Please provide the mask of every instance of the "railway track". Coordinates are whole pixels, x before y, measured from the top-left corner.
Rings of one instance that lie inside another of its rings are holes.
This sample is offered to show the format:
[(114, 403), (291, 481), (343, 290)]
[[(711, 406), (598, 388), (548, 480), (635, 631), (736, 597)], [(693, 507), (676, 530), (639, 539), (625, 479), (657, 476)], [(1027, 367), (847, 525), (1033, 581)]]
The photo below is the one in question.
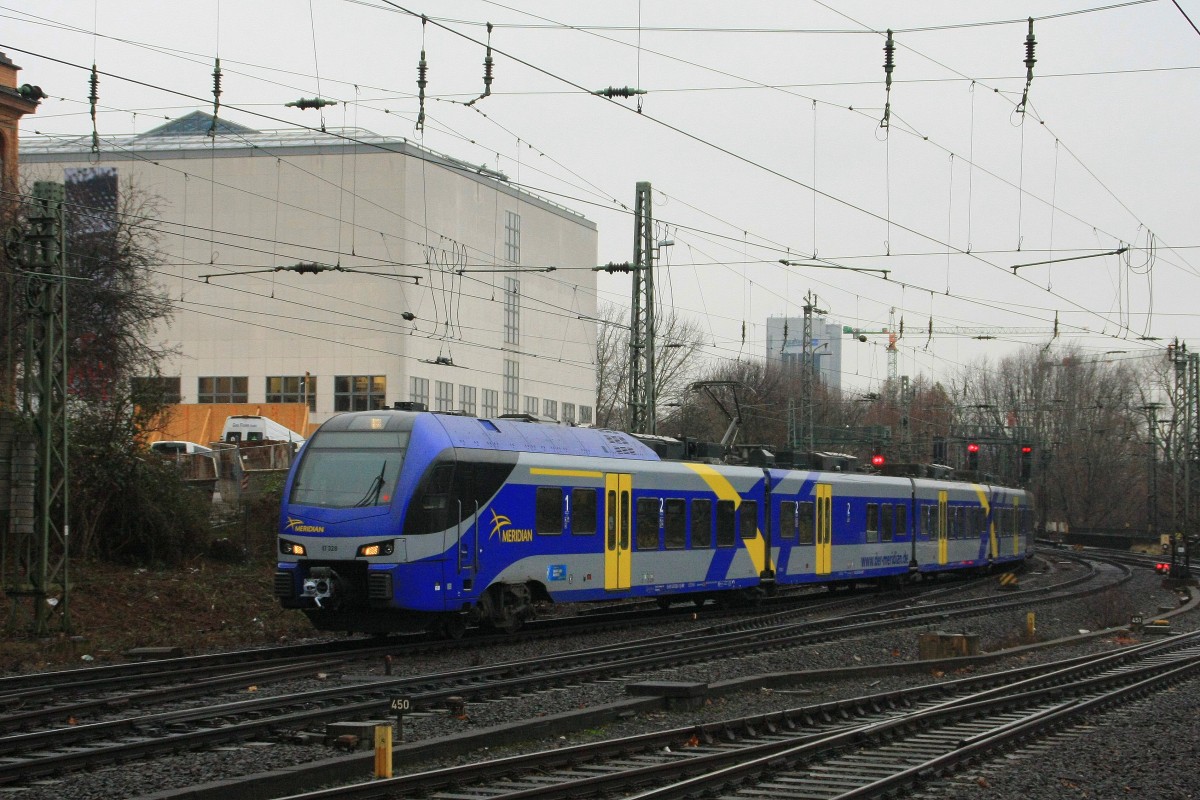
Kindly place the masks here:
[[(145, 757), (255, 739), (275, 739), (315, 728), (335, 719), (384, 716), (388, 700), (398, 694), (409, 695), (417, 708), (438, 708), (453, 698), (491, 698), (598, 680), (631, 680), (649, 671), (682, 663), (705, 663), (770, 649), (790, 648), (902, 625), (918, 625), (960, 614), (992, 613), (1004, 605), (1028, 606), (1035, 595), (1042, 603), (1081, 589), (1078, 583), (1089, 580), (1109, 587), (1124, 576), (1114, 569), (1074, 577), (1051, 588), (1030, 590), (1020, 597), (1007, 593), (999, 604), (995, 596), (935, 603), (912, 601), (900, 608), (892, 601), (873, 611), (814, 621), (796, 621), (785, 614), (731, 620), (689, 635), (670, 634), (612, 646), (583, 649), (555, 656), (474, 667), (436, 674), (377, 678), (350, 686), (336, 686), (298, 693), (214, 703), (201, 691), (192, 707), (137, 715), (118, 713), (110, 719), (66, 726), (48, 722), (72, 713), (69, 707), (54, 707), (45, 713), (40, 730), (36, 711), (23, 712), (26, 730), (0, 737), (0, 784), (14, 784), (35, 777)], [(112, 712), (117, 700), (87, 701)], [(269, 677), (265, 673), (249, 673), (240, 677)], [(311, 669), (313, 665), (291, 665), (287, 668)]]
[(1200, 633), (1106, 654), (941, 684), (707, 725), (682, 728), (496, 760), (291, 796), (290, 800), (325, 800), (329, 798), (384, 798), (420, 796), (438, 800), (554, 800), (597, 796), (643, 800), (676, 800), (699, 797), (835, 800), (896, 796), (1000, 752), (1018, 748), (1088, 719), (1092, 715), (1200, 674)]

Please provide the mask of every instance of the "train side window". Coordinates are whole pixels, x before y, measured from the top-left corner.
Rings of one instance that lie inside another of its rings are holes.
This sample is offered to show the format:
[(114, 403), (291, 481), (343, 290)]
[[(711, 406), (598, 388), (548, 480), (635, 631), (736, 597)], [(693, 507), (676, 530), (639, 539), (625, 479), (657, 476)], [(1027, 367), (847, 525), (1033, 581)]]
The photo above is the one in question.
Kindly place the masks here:
[(895, 533), (897, 538), (906, 538), (908, 533), (907, 520), (907, 506), (899, 504), (895, 506)]
[(801, 544), (813, 544), (815, 540), (814, 533), (815, 511), (815, 503), (809, 501), (799, 503), (797, 523), (798, 521), (798, 542)]
[(780, 501), (779, 527), (780, 537), (783, 540), (790, 540), (796, 538), (796, 525), (797, 519), (796, 515), (797, 505), (797, 501)]
[(536, 532), (540, 535), (557, 535), (562, 533), (563, 517), (563, 490), (558, 487), (538, 487), (536, 494), (536, 511), (535, 518)]
[(758, 535), (757, 514), (757, 501), (743, 501), (738, 509), (739, 515), (739, 519), (740, 535), (742, 539), (753, 539)]
[(660, 500), (656, 498), (638, 498), (636, 506), (636, 520), (635, 535), (636, 549), (641, 550), (657, 550), (659, 546), (659, 510)]
[(665, 500), (664, 531), (664, 542), (666, 549), (683, 549), (686, 545), (686, 500), (674, 498)]
[(712, 547), (712, 501), (707, 499), (694, 499), (692, 503), (692, 530), (691, 547), (697, 549), (706, 549)]
[(866, 542), (871, 543), (879, 541), (879, 505), (875, 503), (868, 503), (866, 507)]
[(734, 502), (730, 500), (717, 500), (716, 523), (717, 533), (716, 537), (717, 547), (734, 547), (736, 539), (736, 514)]
[(597, 530), (597, 490), (588, 488), (577, 488), (572, 490), (571, 495), (572, 510), (571, 515), (571, 529), (574, 534), (581, 535), (594, 534)]
[(895, 534), (895, 513), (896, 507), (891, 504), (883, 504), (881, 508), (881, 524), (880, 533), (882, 541), (887, 542), (893, 541)]
[(617, 517), (617, 493), (614, 491), (607, 491), (606, 511), (607, 521), (607, 549), (611, 551), (617, 549), (617, 532), (618, 528)]

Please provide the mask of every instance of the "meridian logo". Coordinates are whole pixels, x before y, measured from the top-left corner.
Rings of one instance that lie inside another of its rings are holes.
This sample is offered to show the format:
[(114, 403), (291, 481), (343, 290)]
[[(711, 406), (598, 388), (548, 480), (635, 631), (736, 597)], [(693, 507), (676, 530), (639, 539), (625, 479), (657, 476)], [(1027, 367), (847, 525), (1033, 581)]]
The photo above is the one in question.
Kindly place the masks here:
[(314, 525), (307, 525), (301, 520), (295, 518), (289, 517), (286, 527), (287, 530), (298, 533), (324, 533), (326, 529), (322, 526)]
[(511, 520), (506, 516), (497, 514), (494, 510), (490, 510), (492, 517), (492, 526), (491, 537), (493, 538), (498, 534), (502, 542), (510, 543), (533, 542), (533, 531), (529, 529), (519, 529), (511, 528)]

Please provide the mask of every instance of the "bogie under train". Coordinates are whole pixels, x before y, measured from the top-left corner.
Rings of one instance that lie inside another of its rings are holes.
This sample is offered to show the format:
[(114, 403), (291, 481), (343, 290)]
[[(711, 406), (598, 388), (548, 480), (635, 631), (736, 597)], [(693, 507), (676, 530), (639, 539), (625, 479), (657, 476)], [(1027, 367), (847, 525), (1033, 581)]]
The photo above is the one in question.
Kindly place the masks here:
[(342, 414), (329, 419), (305, 445), (288, 478), (281, 515), (275, 592), (285, 607), (304, 609), (318, 629), (380, 633), (429, 628), (453, 635), (476, 623), (512, 630), (532, 615), (538, 602), (569, 603), (652, 597), (662, 601), (755, 598), (780, 586), (898, 580), (963, 570), (980, 571), (1027, 558), (1031, 545), (1031, 496), (1021, 489), (948, 480), (664, 460), (639, 440), (622, 432), (419, 412), (383, 410)]

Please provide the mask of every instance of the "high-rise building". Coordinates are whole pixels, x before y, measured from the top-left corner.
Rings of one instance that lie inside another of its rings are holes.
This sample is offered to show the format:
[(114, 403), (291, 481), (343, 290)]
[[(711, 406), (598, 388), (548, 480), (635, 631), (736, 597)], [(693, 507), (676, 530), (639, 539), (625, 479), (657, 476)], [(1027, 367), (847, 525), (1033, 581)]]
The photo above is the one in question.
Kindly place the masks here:
[[(822, 383), (832, 389), (840, 389), (841, 384), (843, 325), (815, 315), (812, 320), (812, 356), (816, 362), (818, 376)], [(766, 321), (766, 356), (768, 363), (776, 363), (791, 368), (800, 369), (804, 363), (804, 318), (769, 316)]]

